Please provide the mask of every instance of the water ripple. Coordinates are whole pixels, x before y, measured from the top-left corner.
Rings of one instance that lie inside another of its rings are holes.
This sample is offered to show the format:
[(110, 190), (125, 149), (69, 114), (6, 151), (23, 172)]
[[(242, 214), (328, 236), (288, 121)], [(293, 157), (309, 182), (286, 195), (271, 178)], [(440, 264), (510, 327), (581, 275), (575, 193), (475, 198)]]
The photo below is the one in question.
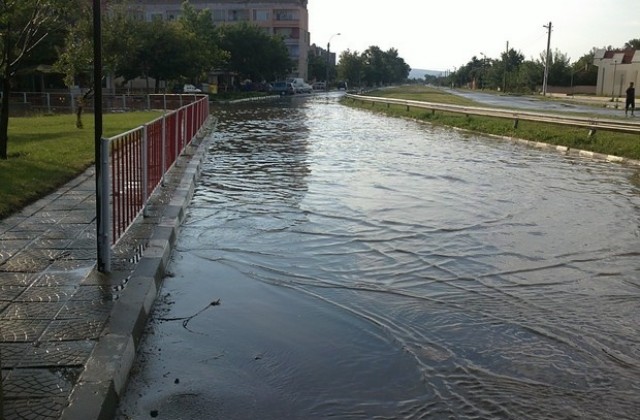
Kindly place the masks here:
[[(256, 281), (288, 289), (333, 306), (348, 321), (356, 319), (369, 323), (389, 347), (354, 359), (340, 367), (354, 373), (385, 376), (384, 363), (399, 363), (405, 356), (414, 365), (416, 377), (408, 378), (405, 384), (391, 382), (367, 398), (336, 397), (333, 392), (308, 403), (309, 412), (318, 417), (332, 415), (342, 418), (602, 418), (633, 418), (640, 410), (640, 343), (638, 305), (640, 299), (637, 264), (640, 197), (636, 171), (623, 166), (585, 161), (405, 121), (382, 118), (317, 99), (297, 108), (238, 108), (225, 111), (202, 173), (178, 249), (208, 263), (222, 264)], [(354, 382), (334, 387), (355, 387)]]

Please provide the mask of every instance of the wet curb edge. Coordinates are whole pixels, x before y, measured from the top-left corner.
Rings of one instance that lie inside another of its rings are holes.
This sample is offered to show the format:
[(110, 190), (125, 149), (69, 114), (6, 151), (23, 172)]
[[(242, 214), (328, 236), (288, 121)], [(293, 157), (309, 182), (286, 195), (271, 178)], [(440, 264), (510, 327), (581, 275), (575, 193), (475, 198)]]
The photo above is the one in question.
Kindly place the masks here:
[(159, 291), (179, 229), (186, 215), (186, 209), (192, 197), (209, 141), (209, 130), (205, 129), (213, 125), (211, 118), (205, 124), (204, 135), (200, 135), (194, 141), (196, 149), (189, 162), (183, 163), (186, 167), (178, 185), (165, 209), (159, 224), (154, 227), (152, 234), (141, 260), (137, 263), (127, 284), (127, 290), (114, 305), (106, 328), (96, 345), (69, 399), (69, 404), (62, 413), (61, 420), (93, 419), (102, 420), (113, 419), (121, 396), (124, 390), (136, 356), (136, 351), (152, 308)]

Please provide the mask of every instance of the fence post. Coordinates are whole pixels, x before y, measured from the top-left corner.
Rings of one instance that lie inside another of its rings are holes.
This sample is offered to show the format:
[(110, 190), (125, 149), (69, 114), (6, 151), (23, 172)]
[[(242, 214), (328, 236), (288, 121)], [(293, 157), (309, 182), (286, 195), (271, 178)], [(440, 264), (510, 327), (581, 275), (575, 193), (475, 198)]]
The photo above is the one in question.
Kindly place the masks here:
[(124, 93), (122, 96), (123, 110), (127, 111), (126, 110), (126, 96)]
[(166, 112), (164, 112), (162, 118), (162, 140), (161, 157), (162, 161), (161, 166), (162, 172), (161, 185), (165, 186), (166, 159), (166, 130), (167, 132), (166, 125), (167, 124), (166, 117)]
[(149, 110), (151, 109), (151, 101), (150, 96), (148, 93), (146, 97), (147, 101), (146, 100), (147, 104), (147, 105), (146, 109)]
[(147, 201), (149, 196), (148, 189), (149, 170), (148, 165), (148, 124), (143, 125), (142, 142), (141, 146), (142, 148), (141, 158), (142, 174), (142, 184), (143, 206), (143, 217), (148, 217)]
[(101, 261), (104, 261), (104, 272), (109, 273), (111, 270), (111, 253), (110, 234), (111, 230), (110, 209), (110, 187), (109, 157), (110, 159), (109, 149), (110, 141), (106, 138), (101, 138), (101, 174), (102, 182), (101, 189), (103, 196), (101, 202), (100, 211), (102, 228), (102, 232), (98, 232), (98, 239), (100, 242)]
[(47, 109), (48, 113), (50, 114), (52, 112), (51, 109), (51, 95), (50, 93), (46, 93)]
[(174, 143), (175, 149), (174, 148), (175, 153), (173, 165), (178, 166), (178, 155), (179, 157), (178, 149), (179, 139), (180, 113), (180, 109), (179, 109), (175, 111), (175, 139)]

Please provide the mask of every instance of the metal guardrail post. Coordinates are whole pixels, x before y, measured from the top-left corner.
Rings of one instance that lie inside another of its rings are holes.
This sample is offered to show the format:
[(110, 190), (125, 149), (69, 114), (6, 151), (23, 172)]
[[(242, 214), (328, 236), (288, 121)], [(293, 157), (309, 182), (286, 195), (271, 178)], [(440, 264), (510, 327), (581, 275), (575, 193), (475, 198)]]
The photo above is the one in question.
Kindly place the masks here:
[(101, 189), (102, 198), (100, 207), (101, 225), (101, 230), (98, 234), (98, 240), (100, 243), (100, 258), (104, 265), (104, 272), (109, 273), (111, 270), (111, 257), (110, 234), (111, 229), (110, 210), (110, 188), (109, 190), (110, 181), (109, 160), (110, 156), (109, 149), (110, 141), (106, 138), (101, 138)]

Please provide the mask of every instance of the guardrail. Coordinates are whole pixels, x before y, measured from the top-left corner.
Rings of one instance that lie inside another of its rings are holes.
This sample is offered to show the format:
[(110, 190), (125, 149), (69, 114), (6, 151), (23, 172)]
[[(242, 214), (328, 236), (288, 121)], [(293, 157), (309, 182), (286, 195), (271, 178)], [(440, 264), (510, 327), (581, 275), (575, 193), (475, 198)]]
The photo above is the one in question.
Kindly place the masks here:
[[(110, 138), (103, 138), (101, 143), (102, 163), (102, 191), (103, 195), (101, 215), (107, 233), (101, 243), (103, 252), (110, 253), (111, 245), (115, 245), (139, 215), (145, 212), (148, 199), (162, 182), (166, 173), (176, 162), (180, 155), (204, 126), (209, 116), (209, 106), (208, 97), (201, 96), (196, 101), (164, 115), (142, 126)], [(110, 255), (104, 255), (103, 260), (106, 264), (105, 271), (110, 271)]]
[(502, 118), (513, 120), (513, 126), (517, 129), (519, 121), (541, 122), (589, 129), (589, 136), (594, 135), (599, 130), (633, 134), (640, 134), (640, 123), (618, 120), (593, 117), (585, 117), (534, 112), (493, 108), (464, 106), (447, 104), (424, 102), (420, 101), (347, 94), (347, 98), (363, 102), (382, 103), (388, 106), (392, 104), (406, 106), (408, 111), (411, 107), (430, 110), (434, 113), (437, 111), (479, 116)]

